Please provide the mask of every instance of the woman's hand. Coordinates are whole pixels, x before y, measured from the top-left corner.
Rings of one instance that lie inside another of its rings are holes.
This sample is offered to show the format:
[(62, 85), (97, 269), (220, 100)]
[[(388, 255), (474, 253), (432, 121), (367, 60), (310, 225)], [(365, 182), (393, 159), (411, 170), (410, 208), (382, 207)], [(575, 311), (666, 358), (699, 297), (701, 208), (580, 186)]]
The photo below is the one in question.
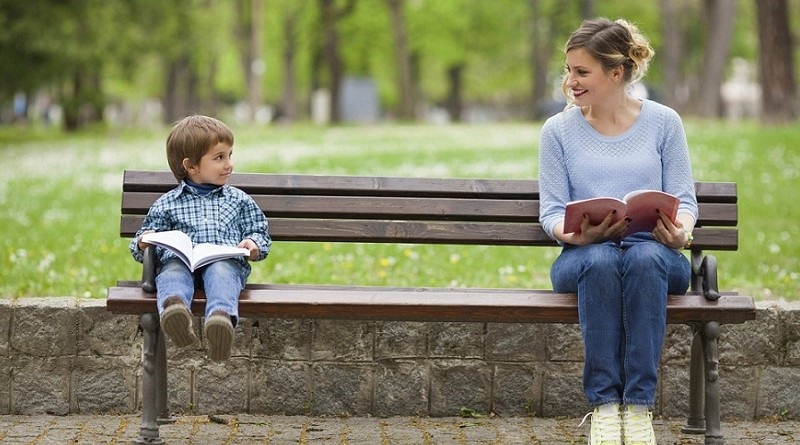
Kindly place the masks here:
[[(588, 216), (584, 214), (580, 232), (565, 234), (562, 233), (558, 238), (565, 243), (575, 245), (586, 245), (601, 242), (612, 239), (620, 239), (629, 226), (630, 220), (626, 218), (612, 224), (616, 212), (612, 210), (600, 224), (596, 225), (592, 225)], [(563, 223), (558, 226), (559, 231), (563, 230)]]
[(660, 217), (653, 232), (653, 235), (658, 242), (674, 249), (681, 249), (689, 242), (689, 229), (685, 229), (685, 226), (678, 217), (674, 223), (665, 215), (659, 212)]

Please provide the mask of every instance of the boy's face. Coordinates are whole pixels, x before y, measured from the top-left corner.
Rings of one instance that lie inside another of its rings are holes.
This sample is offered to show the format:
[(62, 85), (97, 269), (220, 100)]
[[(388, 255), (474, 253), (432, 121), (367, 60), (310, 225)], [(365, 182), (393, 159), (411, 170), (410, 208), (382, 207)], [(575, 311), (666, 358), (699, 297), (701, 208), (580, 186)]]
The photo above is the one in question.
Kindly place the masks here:
[(214, 146), (202, 157), (197, 165), (192, 165), (187, 157), (182, 161), (190, 180), (198, 184), (211, 184), (221, 186), (226, 184), (233, 170), (232, 149), (230, 145), (220, 142)]

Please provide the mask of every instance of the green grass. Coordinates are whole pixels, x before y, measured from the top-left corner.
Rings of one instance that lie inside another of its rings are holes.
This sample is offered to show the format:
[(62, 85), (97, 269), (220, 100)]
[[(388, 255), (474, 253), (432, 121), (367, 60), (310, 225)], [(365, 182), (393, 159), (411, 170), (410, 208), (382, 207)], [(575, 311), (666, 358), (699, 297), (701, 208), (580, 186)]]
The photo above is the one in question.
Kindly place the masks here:
[[(166, 169), (163, 144), (168, 130), (160, 128), (137, 131), (99, 131), (67, 137), (45, 131), (5, 128), (0, 133), (4, 171), (0, 186), (0, 297), (56, 296), (105, 297), (106, 288), (119, 279), (136, 279), (141, 269), (128, 254), (128, 240), (118, 237), (121, 177), (124, 169)], [(234, 155), (238, 172), (289, 172), (431, 177), (537, 178), (538, 124), (495, 124), (474, 126), (390, 126), (319, 128), (310, 126), (237, 128)], [(734, 181), (740, 185), (740, 251), (715, 253), (720, 263), (720, 286), (766, 299), (799, 300), (800, 226), (796, 225), (800, 211), (792, 196), (800, 184), (800, 132), (789, 128), (763, 127), (754, 123), (686, 122), (697, 180)], [(251, 282), (354, 284), (416, 286), (549, 287), (549, 267), (558, 252), (555, 248), (518, 248), (508, 247), (276, 243), (267, 261), (254, 264)]]

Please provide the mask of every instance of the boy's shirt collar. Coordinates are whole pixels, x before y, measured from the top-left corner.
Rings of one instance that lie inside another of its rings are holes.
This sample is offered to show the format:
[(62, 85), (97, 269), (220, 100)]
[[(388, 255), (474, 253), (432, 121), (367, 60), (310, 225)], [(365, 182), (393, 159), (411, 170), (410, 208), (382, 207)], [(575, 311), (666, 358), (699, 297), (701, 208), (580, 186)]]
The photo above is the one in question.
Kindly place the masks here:
[(198, 184), (188, 179), (184, 179), (180, 184), (181, 192), (189, 191), (193, 193), (201, 196), (205, 196), (215, 192), (218, 190), (222, 190), (225, 186), (225, 185), (220, 186), (212, 184)]

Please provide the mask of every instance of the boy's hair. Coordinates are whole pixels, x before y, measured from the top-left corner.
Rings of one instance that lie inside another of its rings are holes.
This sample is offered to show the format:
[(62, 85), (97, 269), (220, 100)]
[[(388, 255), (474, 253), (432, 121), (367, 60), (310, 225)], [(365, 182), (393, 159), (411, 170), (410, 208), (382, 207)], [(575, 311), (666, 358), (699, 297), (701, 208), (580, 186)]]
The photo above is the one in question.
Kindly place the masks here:
[(213, 147), (221, 142), (233, 146), (234, 140), (232, 131), (226, 124), (215, 118), (199, 115), (194, 115), (183, 118), (174, 125), (167, 139), (166, 146), (167, 158), (169, 166), (176, 179), (180, 182), (187, 177), (187, 173), (183, 166), (183, 160), (187, 158), (192, 165), (197, 165), (202, 157)]

